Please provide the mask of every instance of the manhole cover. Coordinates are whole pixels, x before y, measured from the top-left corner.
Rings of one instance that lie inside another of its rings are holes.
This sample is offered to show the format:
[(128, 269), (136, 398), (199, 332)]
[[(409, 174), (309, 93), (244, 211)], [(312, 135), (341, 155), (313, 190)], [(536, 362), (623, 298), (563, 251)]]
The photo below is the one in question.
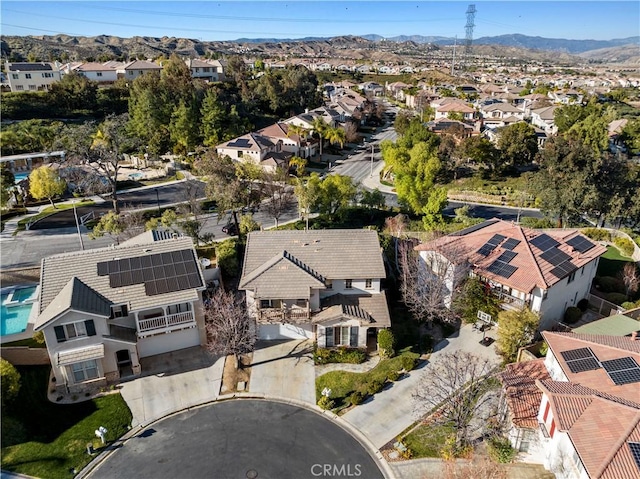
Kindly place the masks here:
[(252, 469), (250, 470), (248, 470), (246, 474), (247, 479), (256, 479), (258, 476), (258, 472)]

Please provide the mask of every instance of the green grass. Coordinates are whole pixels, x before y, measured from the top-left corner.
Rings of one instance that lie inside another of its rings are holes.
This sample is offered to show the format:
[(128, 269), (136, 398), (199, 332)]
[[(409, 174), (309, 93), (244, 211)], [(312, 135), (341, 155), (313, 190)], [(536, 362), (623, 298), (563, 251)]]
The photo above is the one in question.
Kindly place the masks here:
[(64, 210), (72, 209), (74, 206), (77, 208), (85, 206), (89, 206), (94, 204), (94, 200), (88, 200), (79, 202), (75, 203), (75, 205), (71, 203), (64, 203), (56, 204), (56, 207), (49, 206), (42, 211), (36, 215), (25, 218), (18, 221), (18, 227), (17, 231), (22, 231), (26, 229), (26, 224), (29, 223), (34, 222), (41, 219)]
[(2, 469), (45, 479), (69, 479), (73, 477), (72, 470), (79, 470), (93, 459), (86, 452), (87, 443), (92, 443), (99, 453), (102, 446), (93, 432), (100, 426), (106, 427), (108, 431), (106, 439), (111, 442), (123, 435), (127, 430), (132, 418), (131, 413), (120, 394), (113, 394), (92, 400), (68, 405), (50, 403), (46, 398), (46, 391), (49, 375), (49, 367), (18, 367), (21, 377), (21, 389), (18, 397), (11, 406), (2, 410), (2, 436), (1, 463)]
[(376, 367), (365, 373), (357, 373), (341, 371), (332, 371), (320, 376), (316, 380), (316, 396), (318, 400), (321, 396), (321, 391), (326, 387), (332, 390), (331, 398), (336, 402), (336, 407), (343, 406), (351, 393), (355, 391), (361, 386), (373, 380), (385, 381), (389, 372), (402, 370), (401, 359), (404, 356), (408, 356), (418, 358), (418, 354), (412, 352), (408, 348), (400, 352), (395, 358), (381, 360)]
[(402, 443), (413, 452), (413, 458), (428, 457), (441, 457), (441, 451), (445, 444), (446, 439), (454, 435), (455, 431), (454, 427), (450, 425), (423, 424), (419, 426), (402, 439)]
[(614, 246), (608, 246), (606, 251), (600, 258), (600, 259), (596, 276), (606, 276), (617, 277), (618, 275), (623, 269), (626, 263), (633, 262), (633, 259), (622, 255), (620, 251)]

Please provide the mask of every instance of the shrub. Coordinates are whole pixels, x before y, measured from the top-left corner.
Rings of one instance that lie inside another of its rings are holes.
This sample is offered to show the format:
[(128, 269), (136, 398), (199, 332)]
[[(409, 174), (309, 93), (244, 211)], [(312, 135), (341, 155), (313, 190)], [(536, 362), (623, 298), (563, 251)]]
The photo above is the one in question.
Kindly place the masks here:
[(398, 380), (400, 377), (400, 373), (396, 371), (390, 371), (387, 375), (387, 379), (392, 382), (398, 381)]
[(616, 292), (621, 293), (625, 292), (625, 288), (624, 283), (621, 279), (609, 276), (605, 276), (601, 277), (596, 277), (596, 284), (602, 292)]
[(19, 393), (21, 384), (21, 378), (19, 373), (15, 367), (11, 363), (0, 357), (0, 366), (1, 404), (3, 408), (12, 402)]
[(577, 306), (583, 313), (587, 311), (588, 307), (588, 299), (584, 298), (579, 301), (578, 300)]
[(326, 396), (322, 396), (318, 402), (318, 406), (324, 410), (328, 410), (333, 408), (335, 405), (334, 401), (330, 399), (330, 398)]
[(581, 231), (587, 237), (596, 241), (611, 241), (611, 236), (609, 231), (604, 229), (598, 228), (586, 228)]
[(316, 347), (313, 354), (314, 358), (314, 363), (317, 364), (326, 364), (330, 362), (331, 351), (327, 349), (322, 348), (318, 348)]
[(378, 336), (377, 338), (380, 351), (382, 357), (387, 358), (393, 357), (395, 353), (394, 349), (395, 343), (395, 339), (393, 333), (387, 329), (383, 329), (378, 332)]
[(350, 404), (355, 406), (361, 404), (364, 399), (364, 395), (359, 391), (355, 391), (350, 395), (349, 400)]
[(367, 388), (367, 393), (372, 396), (381, 391), (384, 385), (383, 381), (377, 380), (373, 380), (368, 383)]
[(617, 305), (622, 305), (622, 303), (627, 302), (627, 297), (625, 294), (614, 292), (606, 294), (606, 300)]
[(630, 257), (633, 255), (634, 249), (634, 243), (630, 239), (623, 237), (618, 237), (613, 240), (615, 245), (625, 256)]
[(511, 444), (509, 443), (508, 439), (501, 437), (493, 437), (488, 443), (488, 452), (490, 456), (495, 462), (503, 464), (512, 462), (516, 454), (516, 450), (512, 448)]
[(582, 311), (578, 308), (573, 306), (569, 306), (565, 312), (564, 318), (564, 322), (568, 324), (573, 324), (579, 321), (582, 316)]
[(626, 301), (621, 304), (621, 305), (623, 309), (628, 310), (633, 309), (636, 307), (634, 302)]
[(401, 451), (400, 454), (403, 459), (411, 459), (413, 456), (413, 452), (410, 448), (406, 448), (406, 449)]
[(433, 337), (429, 335), (424, 335), (420, 337), (419, 344), (419, 352), (422, 353), (431, 353), (433, 350)]
[(34, 333), (32, 337), (35, 342), (39, 344), (45, 344), (45, 340), (44, 336), (43, 331), (39, 331), (35, 333)]
[(341, 347), (337, 349), (332, 349), (316, 348), (314, 351), (314, 360), (315, 364), (342, 363), (359, 364), (365, 361), (367, 356), (365, 350), (354, 348)]
[(223, 274), (227, 276), (237, 276), (239, 269), (239, 265), (235, 240), (226, 240), (216, 244), (216, 248), (215, 249), (217, 262), (221, 269)]
[(549, 348), (548, 343), (544, 342), (543, 342), (541, 346), (540, 345), (539, 354), (540, 356), (545, 357), (547, 353)]
[(404, 371), (408, 372), (409, 371), (413, 370), (417, 365), (417, 359), (413, 357), (409, 356), (403, 356), (401, 360), (401, 365)]

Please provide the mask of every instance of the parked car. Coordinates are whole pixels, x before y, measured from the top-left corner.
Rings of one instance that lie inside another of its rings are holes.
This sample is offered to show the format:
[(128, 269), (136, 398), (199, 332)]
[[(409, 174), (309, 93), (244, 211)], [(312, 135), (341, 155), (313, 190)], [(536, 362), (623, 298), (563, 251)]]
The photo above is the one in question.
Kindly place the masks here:
[(224, 227), (223, 225), (222, 232), (230, 236), (234, 236), (238, 235), (238, 229), (235, 223), (233, 222), (228, 222)]

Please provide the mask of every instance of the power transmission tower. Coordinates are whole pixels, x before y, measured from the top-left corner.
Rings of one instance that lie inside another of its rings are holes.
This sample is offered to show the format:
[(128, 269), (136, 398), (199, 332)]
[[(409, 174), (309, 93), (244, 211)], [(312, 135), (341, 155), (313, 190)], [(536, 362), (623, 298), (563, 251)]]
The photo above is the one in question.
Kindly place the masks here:
[(471, 54), (471, 47), (473, 39), (473, 34), (475, 15), (476, 11), (475, 4), (470, 4), (466, 12), (467, 21), (465, 27), (466, 32), (465, 47), (465, 55), (468, 59)]

